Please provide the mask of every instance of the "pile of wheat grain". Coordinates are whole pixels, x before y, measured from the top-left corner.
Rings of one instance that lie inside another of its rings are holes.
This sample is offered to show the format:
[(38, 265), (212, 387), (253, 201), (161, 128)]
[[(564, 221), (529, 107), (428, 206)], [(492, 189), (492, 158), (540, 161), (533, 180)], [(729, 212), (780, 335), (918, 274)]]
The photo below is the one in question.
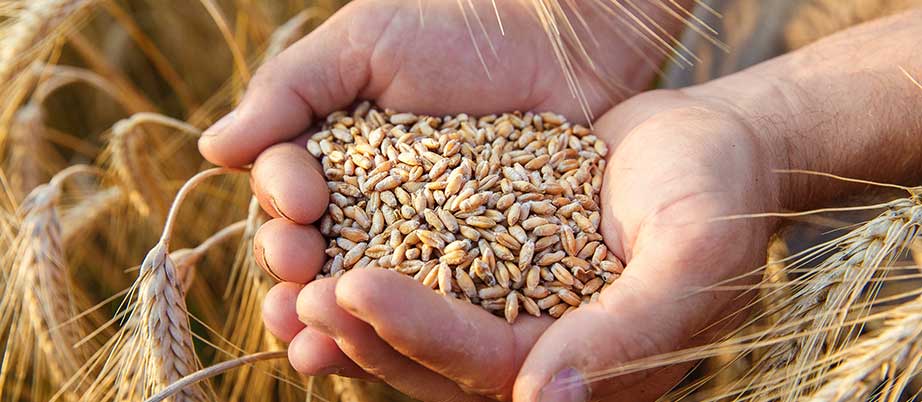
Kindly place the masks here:
[(444, 294), (475, 303), (488, 310), (504, 314), (507, 321), (514, 322), (521, 308), (536, 317), (543, 311), (556, 318), (577, 307), (595, 300), (601, 291), (621, 275), (623, 264), (607, 250), (600, 233), (600, 197), (607, 145), (587, 128), (569, 123), (561, 116), (553, 113), (504, 114), (475, 118), (463, 114), (441, 118), (377, 110), (365, 101), (351, 113), (337, 112), (327, 117), (325, 129), (312, 136), (307, 145), (309, 151), (321, 160), (332, 200), (320, 224), (321, 232), (330, 239), (323, 274), (335, 276), (354, 268), (381, 267), (409, 275)]

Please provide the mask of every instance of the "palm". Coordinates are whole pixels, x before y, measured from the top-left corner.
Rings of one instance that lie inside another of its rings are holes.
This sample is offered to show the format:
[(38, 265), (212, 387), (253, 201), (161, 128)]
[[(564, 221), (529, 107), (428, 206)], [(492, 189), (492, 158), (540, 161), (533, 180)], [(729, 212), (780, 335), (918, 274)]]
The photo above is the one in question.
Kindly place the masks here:
[[(749, 225), (737, 225), (735, 221), (720, 221), (722, 217), (771, 209), (776, 194), (766, 194), (767, 182), (773, 179), (772, 172), (760, 168), (768, 165), (754, 136), (729, 113), (711, 105), (700, 106), (658, 107), (655, 116), (632, 126), (629, 115), (616, 111), (604, 116), (595, 127), (613, 146), (606, 172), (602, 196), (603, 214), (602, 231), (610, 248), (628, 261), (644, 252), (644, 248), (666, 243), (679, 260), (698, 258), (682, 254), (688, 250), (700, 256), (714, 245), (732, 242), (738, 244), (763, 233), (748, 233)], [(734, 266), (747, 256), (724, 255), (726, 266)], [(669, 103), (669, 99), (652, 99), (648, 104)], [(707, 276), (720, 276), (720, 272), (708, 272)], [(754, 187), (752, 183), (761, 183), (764, 187)], [(632, 100), (623, 109), (632, 108)], [(702, 283), (708, 279), (702, 274)]]
[[(614, 109), (596, 123), (595, 129), (612, 145), (602, 191), (603, 216), (601, 230), (609, 248), (627, 262), (624, 274), (600, 297), (600, 303), (587, 306), (555, 322), (541, 336), (524, 365), (516, 386), (516, 397), (529, 401), (537, 384), (544, 384), (558, 371), (569, 366), (594, 367), (601, 373), (625, 362), (699, 343), (727, 330), (742, 315), (735, 315), (742, 303), (733, 292), (697, 292), (701, 289), (741, 275), (762, 265), (770, 224), (746, 219), (724, 220), (728, 216), (776, 209), (776, 195), (768, 191), (772, 174), (762, 148), (736, 116), (717, 105), (691, 100), (668, 92), (638, 97)], [(613, 401), (636, 401), (659, 395), (671, 388), (687, 367), (674, 367), (648, 379), (649, 372), (592, 383), (593, 395), (611, 395)], [(573, 328), (581, 328), (582, 333), (608, 334), (607, 338), (574, 341)], [(585, 350), (603, 351), (587, 357)]]

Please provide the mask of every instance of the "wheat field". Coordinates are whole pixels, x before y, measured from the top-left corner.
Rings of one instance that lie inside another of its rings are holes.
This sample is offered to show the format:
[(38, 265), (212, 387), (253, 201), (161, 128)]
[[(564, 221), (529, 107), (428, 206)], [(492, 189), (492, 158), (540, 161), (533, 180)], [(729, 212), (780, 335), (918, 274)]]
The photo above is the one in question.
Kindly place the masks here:
[[(132, 0), (0, 0), (0, 287), (0, 401), (96, 401), (107, 400), (242, 401), (269, 395), (278, 401), (410, 401), (389, 386), (333, 376), (309, 378), (296, 373), (283, 358), (285, 346), (262, 327), (260, 301), (275, 281), (255, 263), (252, 244), (257, 228), (268, 219), (251, 196), (246, 172), (212, 167), (199, 155), (195, 143), (202, 130), (235, 106), (255, 68), (316, 27), (346, 2), (338, 0), (206, 0), (182, 2)], [(691, 374), (663, 400), (706, 401), (790, 401), (915, 400), (922, 383), (922, 189), (867, 182), (874, 191), (837, 209), (778, 215), (792, 223), (773, 239), (765, 265), (746, 274), (758, 284), (742, 289), (751, 297), (744, 325), (720, 341), (591, 373), (591, 381), (675, 363), (701, 361)], [(522, 6), (533, 8), (553, 44), (555, 58), (571, 77), (573, 60), (586, 57), (558, 25), (564, 0), (521, 0)], [(697, 56), (672, 38), (662, 38), (651, 30), (647, 51), (668, 52), (673, 63), (693, 65)], [(685, 15), (681, 17), (704, 37), (717, 41), (709, 29)], [(738, 290), (732, 278), (703, 291)], [(586, 103), (577, 79), (569, 85), (576, 102)], [(631, 24), (628, 17), (613, 13), (614, 23)], [(521, 298), (511, 297), (517, 315)], [(484, 16), (472, 15), (471, 28)]]

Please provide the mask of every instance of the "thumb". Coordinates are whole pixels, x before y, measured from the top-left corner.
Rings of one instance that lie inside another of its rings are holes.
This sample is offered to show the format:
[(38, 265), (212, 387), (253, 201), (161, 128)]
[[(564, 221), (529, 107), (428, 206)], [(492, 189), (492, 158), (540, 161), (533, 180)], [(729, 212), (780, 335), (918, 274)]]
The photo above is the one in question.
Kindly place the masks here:
[[(239, 106), (204, 132), (198, 143), (200, 152), (209, 162), (225, 166), (240, 166), (252, 163), (260, 152), (272, 145), (292, 139), (310, 127), (316, 118), (346, 107), (353, 102), (369, 81), (369, 59), (375, 44), (376, 29), (383, 30), (386, 19), (381, 19), (355, 5), (348, 5), (321, 26), (261, 67), (253, 77)], [(357, 19), (362, 21), (362, 30), (352, 29), (358, 24)]]
[[(731, 258), (721, 261), (716, 253), (698, 253), (669, 250), (669, 246), (681, 243), (663, 239), (662, 244), (638, 252), (628, 265), (623, 275), (601, 294), (598, 302), (585, 305), (563, 316), (543, 334), (527, 357), (514, 386), (514, 400), (519, 401), (633, 401), (655, 400), (676, 385), (694, 363), (689, 363), (618, 376), (607, 374), (627, 363), (643, 358), (701, 344), (724, 332), (743, 315), (737, 313), (745, 302), (737, 293), (726, 291), (694, 291), (729, 276), (730, 266), (743, 266), (750, 260)], [(731, 316), (710, 328), (710, 324), (721, 319), (723, 314)]]

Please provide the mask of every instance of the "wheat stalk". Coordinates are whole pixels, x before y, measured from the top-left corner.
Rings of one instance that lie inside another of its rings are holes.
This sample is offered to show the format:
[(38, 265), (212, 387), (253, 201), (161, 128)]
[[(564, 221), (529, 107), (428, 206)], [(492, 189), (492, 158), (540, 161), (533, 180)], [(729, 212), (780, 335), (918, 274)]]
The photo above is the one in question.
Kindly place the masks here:
[(305, 27), (311, 20), (324, 17), (326, 15), (326, 11), (318, 7), (312, 7), (302, 11), (275, 29), (270, 38), (263, 57), (264, 62), (269, 60), (279, 54), (293, 43), (302, 37), (304, 33)]
[(283, 350), (279, 351), (272, 351), (257, 353), (237, 358), (217, 364), (207, 368), (202, 369), (181, 379), (150, 398), (145, 402), (160, 402), (188, 387), (195, 383), (214, 376), (234, 368), (261, 361), (287, 358), (287, 351)]
[(188, 292), (196, 276), (196, 271), (198, 265), (207, 253), (219, 245), (242, 233), (246, 227), (246, 221), (240, 221), (226, 227), (217, 232), (194, 248), (186, 249), (181, 249), (170, 253), (170, 257), (174, 262), (179, 280), (182, 285), (184, 294)]

